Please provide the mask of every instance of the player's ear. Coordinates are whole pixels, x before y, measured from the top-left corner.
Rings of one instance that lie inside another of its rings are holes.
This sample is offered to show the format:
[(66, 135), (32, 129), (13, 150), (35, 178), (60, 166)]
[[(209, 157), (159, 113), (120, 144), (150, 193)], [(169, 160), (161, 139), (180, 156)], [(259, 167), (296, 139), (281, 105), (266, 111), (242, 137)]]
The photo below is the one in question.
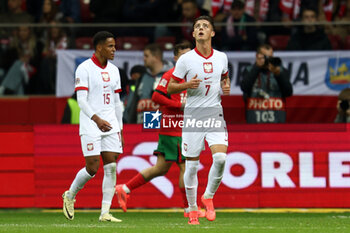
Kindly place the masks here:
[(214, 37), (215, 35), (215, 31), (212, 31), (211, 33), (211, 37)]
[(192, 37), (195, 38), (194, 29), (192, 32)]

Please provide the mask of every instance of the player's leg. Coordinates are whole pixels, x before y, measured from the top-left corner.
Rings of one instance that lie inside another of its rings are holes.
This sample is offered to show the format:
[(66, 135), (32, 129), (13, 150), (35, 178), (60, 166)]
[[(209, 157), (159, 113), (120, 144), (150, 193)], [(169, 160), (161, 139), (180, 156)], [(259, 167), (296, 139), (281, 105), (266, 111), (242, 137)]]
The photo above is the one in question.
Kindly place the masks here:
[(70, 220), (74, 220), (74, 206), (75, 198), (79, 190), (81, 190), (88, 181), (93, 178), (97, 171), (99, 167), (100, 157), (101, 143), (100, 138), (96, 137), (90, 137), (82, 134), (81, 139), (82, 150), (85, 158), (85, 167), (80, 170), (77, 174), (70, 187), (69, 190), (65, 191), (63, 195), (62, 194), (63, 200), (63, 211), (66, 218)]
[(109, 135), (102, 136), (101, 155), (103, 161), (104, 175), (102, 186), (102, 190), (103, 196), (102, 200), (101, 213), (99, 220), (101, 221), (120, 222), (122, 221), (114, 217), (110, 213), (110, 208), (115, 191), (116, 179), (117, 179), (116, 174), (116, 167), (117, 169), (116, 161), (119, 155), (122, 151), (121, 144), (117, 133)]
[(182, 154), (186, 157), (184, 177), (184, 181), (186, 193), (189, 209), (189, 219), (188, 224), (199, 224), (198, 219), (197, 192), (198, 186), (198, 179), (197, 174), (199, 166), (199, 156), (200, 152), (204, 149), (204, 134), (200, 133), (188, 132), (183, 132), (182, 137)]
[(209, 173), (207, 186), (204, 194), (201, 198), (202, 202), (205, 206), (206, 210), (206, 218), (210, 221), (215, 220), (216, 216), (214, 207), (213, 202), (213, 198), (221, 182), (223, 176), (225, 165), (227, 149), (227, 132), (215, 132), (213, 133), (208, 133), (206, 137), (212, 153), (213, 161)]
[(156, 177), (165, 175), (168, 171), (172, 165), (173, 161), (177, 161), (177, 155), (179, 154), (178, 150), (179, 146), (177, 146), (177, 142), (180, 137), (176, 137), (163, 135), (159, 135), (158, 147), (154, 153), (157, 157), (157, 161), (155, 165), (151, 167), (147, 168), (143, 170), (132, 178), (125, 184), (121, 184), (116, 186), (116, 190), (118, 199), (120, 206), (125, 213), (127, 211), (127, 207), (126, 202), (127, 202), (128, 194), (133, 190), (145, 184), (152, 179)]
[(183, 207), (186, 209), (188, 206), (188, 204), (186, 194), (184, 182), (185, 163), (185, 161), (176, 164), (178, 165), (180, 171), (179, 172), (179, 179), (178, 183), (180, 192), (182, 196), (183, 203)]
[(155, 177), (162, 176), (166, 174), (170, 168), (172, 164), (172, 162), (166, 162), (164, 156), (160, 154), (157, 157), (157, 161), (155, 165), (151, 167), (147, 168), (143, 170), (132, 178), (125, 184), (121, 184), (116, 186), (115, 189), (117, 196), (119, 205), (123, 210), (125, 213), (127, 210), (127, 200), (131, 191), (145, 184)]

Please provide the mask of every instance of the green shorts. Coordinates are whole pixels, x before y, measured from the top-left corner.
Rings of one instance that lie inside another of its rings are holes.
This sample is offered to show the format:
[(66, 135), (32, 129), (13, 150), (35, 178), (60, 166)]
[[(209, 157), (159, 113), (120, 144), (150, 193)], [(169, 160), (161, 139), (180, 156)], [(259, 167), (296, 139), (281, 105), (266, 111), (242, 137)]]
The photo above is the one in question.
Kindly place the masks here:
[(166, 161), (181, 162), (185, 161), (185, 157), (181, 154), (182, 150), (181, 149), (182, 141), (181, 137), (170, 136), (164, 135), (159, 135), (158, 146), (156, 150), (154, 151), (154, 155), (158, 155), (160, 154), (164, 156)]

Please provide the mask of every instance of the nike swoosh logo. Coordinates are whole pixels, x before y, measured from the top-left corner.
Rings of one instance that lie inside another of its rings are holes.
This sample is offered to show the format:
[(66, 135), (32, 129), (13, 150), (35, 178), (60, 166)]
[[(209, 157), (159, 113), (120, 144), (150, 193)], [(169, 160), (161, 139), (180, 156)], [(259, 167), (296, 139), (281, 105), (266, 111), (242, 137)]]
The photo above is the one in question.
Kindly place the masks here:
[(212, 77), (208, 77), (204, 78), (204, 80), (207, 80), (211, 78)]
[(107, 88), (109, 86), (103, 86), (103, 88)]
[(72, 217), (69, 213), (69, 211), (67, 209), (66, 202), (65, 205), (66, 212), (69, 218), (71, 219)]

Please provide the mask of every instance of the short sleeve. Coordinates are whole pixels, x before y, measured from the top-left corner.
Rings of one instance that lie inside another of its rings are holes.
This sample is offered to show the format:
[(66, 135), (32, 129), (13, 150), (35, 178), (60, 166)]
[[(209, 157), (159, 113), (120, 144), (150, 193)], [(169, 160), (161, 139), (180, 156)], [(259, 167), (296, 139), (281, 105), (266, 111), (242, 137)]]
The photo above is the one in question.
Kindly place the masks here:
[(172, 77), (173, 69), (169, 70), (168, 72), (164, 73), (158, 85), (157, 86), (156, 90), (161, 92), (165, 94), (167, 94), (167, 87), (169, 83), (170, 78)]
[(82, 90), (88, 90), (89, 88), (89, 84), (88, 86), (89, 81), (88, 80), (89, 78), (87, 70), (83, 67), (84, 66), (79, 65), (75, 73), (75, 91)]
[(185, 60), (186, 61), (185, 57), (187, 56), (182, 55), (178, 60), (176, 63), (174, 71), (172, 77), (179, 81), (179, 79), (184, 79), (187, 74), (188, 71), (187, 68)]
[(222, 76), (226, 76), (228, 73), (228, 59), (226, 54), (224, 53), (223, 52), (224, 67), (223, 66)]

